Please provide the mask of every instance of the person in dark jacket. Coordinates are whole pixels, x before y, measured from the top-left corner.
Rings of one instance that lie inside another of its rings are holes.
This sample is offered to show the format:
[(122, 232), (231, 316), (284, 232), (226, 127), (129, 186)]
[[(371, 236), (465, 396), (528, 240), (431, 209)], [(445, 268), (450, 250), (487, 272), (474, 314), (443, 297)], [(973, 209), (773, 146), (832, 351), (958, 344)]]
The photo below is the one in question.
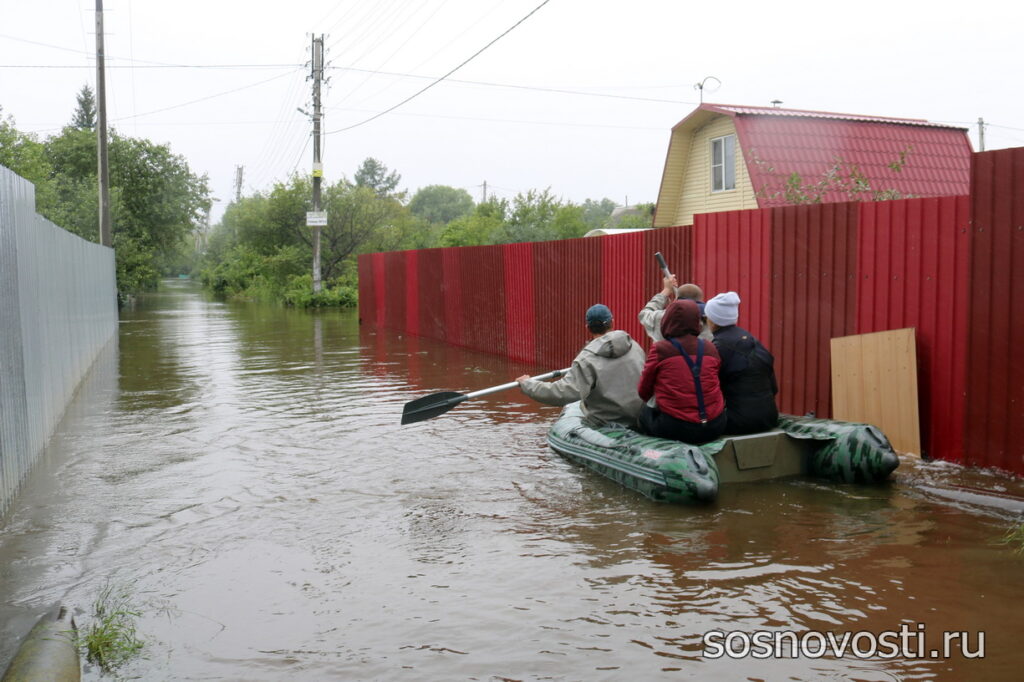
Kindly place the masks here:
[(660, 331), (664, 339), (654, 344), (649, 353), (638, 386), (639, 397), (646, 402), (653, 395), (656, 399), (656, 408), (645, 404), (640, 413), (640, 427), (647, 434), (699, 445), (719, 438), (724, 432), (727, 422), (724, 399), (719, 386), (719, 355), (714, 345), (698, 338), (701, 327), (700, 310), (696, 302), (682, 298), (669, 304), (662, 319)]
[(754, 433), (776, 428), (778, 420), (778, 410), (775, 400), (778, 389), (774, 369), (774, 357), (751, 333), (737, 325), (740, 300), (736, 292), (726, 292), (715, 296), (705, 304), (705, 313), (714, 336), (714, 342), (721, 360), (720, 374), (721, 388), (725, 399), (727, 418), (726, 435), (736, 435)]

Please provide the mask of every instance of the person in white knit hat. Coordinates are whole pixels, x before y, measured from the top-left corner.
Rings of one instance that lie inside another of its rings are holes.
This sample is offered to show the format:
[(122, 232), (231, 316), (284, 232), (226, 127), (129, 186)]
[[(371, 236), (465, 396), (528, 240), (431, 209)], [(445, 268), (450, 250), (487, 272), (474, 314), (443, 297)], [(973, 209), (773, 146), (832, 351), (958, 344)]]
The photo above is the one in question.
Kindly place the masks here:
[(736, 292), (729, 291), (715, 296), (706, 303), (704, 312), (710, 326), (721, 361), (719, 373), (721, 389), (725, 398), (727, 419), (726, 435), (736, 435), (760, 432), (777, 426), (778, 410), (775, 400), (778, 389), (774, 369), (774, 357), (749, 331), (738, 326), (740, 298)]

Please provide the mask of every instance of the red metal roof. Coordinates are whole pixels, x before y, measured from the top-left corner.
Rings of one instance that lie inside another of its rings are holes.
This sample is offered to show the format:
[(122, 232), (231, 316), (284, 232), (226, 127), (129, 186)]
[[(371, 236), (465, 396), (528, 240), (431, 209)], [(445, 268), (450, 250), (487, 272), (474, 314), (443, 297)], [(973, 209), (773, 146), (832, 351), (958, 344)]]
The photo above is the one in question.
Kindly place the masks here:
[(734, 114), (818, 118), (825, 119), (893, 123), (907, 125), (918, 125), (966, 130), (962, 127), (936, 123), (921, 119), (889, 117), (808, 110), (790, 109), (775, 107), (762, 107), (706, 103), (699, 108), (730, 115)]
[[(839, 161), (856, 168), (866, 177), (874, 190), (895, 190), (903, 196), (925, 197), (969, 194), (971, 147), (965, 128), (932, 123), (922, 119), (908, 119), (775, 108), (704, 104), (699, 108), (733, 117), (749, 175), (761, 207), (787, 204), (784, 198), (774, 196), (792, 172), (798, 173), (805, 184), (818, 182)], [(828, 192), (821, 197), (824, 202), (847, 201), (854, 198), (843, 192)], [(906, 159), (901, 171), (894, 171), (890, 166), (906, 150)], [(848, 168), (840, 171), (841, 176), (849, 176)]]

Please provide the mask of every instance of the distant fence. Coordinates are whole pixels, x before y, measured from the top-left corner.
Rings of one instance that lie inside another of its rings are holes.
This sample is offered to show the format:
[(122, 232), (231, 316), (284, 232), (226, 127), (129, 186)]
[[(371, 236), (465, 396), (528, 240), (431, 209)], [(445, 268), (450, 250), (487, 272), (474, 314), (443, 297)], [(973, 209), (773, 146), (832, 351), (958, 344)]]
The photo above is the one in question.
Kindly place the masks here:
[(101, 349), (111, 340), (117, 329), (116, 287), (113, 250), (75, 236), (35, 214), (34, 186), (4, 167), (0, 167), (0, 352), (0, 515), (5, 513), (22, 480), (45, 445), (79, 383)]
[(700, 283), (708, 297), (732, 289), (741, 294), (740, 323), (762, 339), (776, 356), (783, 411), (831, 416), (830, 338), (913, 326), (917, 331), (923, 449), (931, 457), (1024, 472), (1024, 355), (1014, 347), (1024, 332), (1024, 148), (975, 154), (972, 195), (866, 203), (824, 204), (696, 215), (695, 225), (610, 236), (552, 242), (368, 254), (359, 258), (361, 321), (551, 368), (568, 363), (586, 340), (582, 313), (594, 301), (611, 306), (617, 326), (648, 343), (635, 315), (661, 284), (652, 254), (661, 251), (680, 280)]

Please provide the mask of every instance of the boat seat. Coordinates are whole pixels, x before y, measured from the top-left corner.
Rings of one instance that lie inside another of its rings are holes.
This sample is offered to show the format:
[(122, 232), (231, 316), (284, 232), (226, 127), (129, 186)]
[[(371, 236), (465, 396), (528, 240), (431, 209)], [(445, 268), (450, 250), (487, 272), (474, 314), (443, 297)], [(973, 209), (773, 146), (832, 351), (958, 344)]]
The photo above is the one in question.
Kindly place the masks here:
[(810, 453), (821, 444), (815, 441), (790, 438), (781, 428), (766, 432), (740, 436), (727, 436), (725, 446), (714, 456), (719, 469), (720, 483), (748, 482), (806, 475), (809, 470)]

